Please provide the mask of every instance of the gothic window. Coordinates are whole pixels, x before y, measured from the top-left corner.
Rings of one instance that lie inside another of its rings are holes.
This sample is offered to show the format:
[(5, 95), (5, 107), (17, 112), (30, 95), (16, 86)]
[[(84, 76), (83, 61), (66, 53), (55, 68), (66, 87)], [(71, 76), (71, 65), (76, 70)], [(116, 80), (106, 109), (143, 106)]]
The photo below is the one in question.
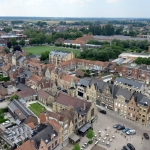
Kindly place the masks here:
[(91, 111), (91, 116), (94, 116), (94, 107)]

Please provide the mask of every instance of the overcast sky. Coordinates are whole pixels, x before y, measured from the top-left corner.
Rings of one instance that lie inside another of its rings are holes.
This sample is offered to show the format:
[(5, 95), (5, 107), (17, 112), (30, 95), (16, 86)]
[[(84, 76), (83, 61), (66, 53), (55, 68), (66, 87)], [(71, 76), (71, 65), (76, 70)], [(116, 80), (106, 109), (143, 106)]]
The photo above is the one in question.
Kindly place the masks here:
[(101, 17), (112, 17), (137, 18), (150, 18), (150, 11), (149, 13), (150, 7), (150, 0), (0, 0), (0, 16), (29, 16), (50, 17)]

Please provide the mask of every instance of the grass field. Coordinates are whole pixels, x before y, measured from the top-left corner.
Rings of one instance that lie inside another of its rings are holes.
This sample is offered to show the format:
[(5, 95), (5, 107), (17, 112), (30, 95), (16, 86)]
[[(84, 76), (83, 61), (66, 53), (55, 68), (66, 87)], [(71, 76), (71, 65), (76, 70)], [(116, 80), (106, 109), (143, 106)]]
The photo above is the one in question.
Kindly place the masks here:
[(44, 108), (46, 112), (47, 111), (44, 107), (38, 103), (32, 103), (34, 104), (30, 104), (29, 108), (33, 113), (39, 117), (40, 113), (41, 111), (42, 113), (42, 108)]
[(80, 50), (76, 49), (67, 48), (52, 46), (33, 46), (29, 47), (25, 47), (21, 49), (26, 50), (29, 52), (31, 52), (35, 54), (41, 54), (42, 52), (56, 50), (69, 51), (73, 52), (73, 53), (78, 55), (80, 52)]

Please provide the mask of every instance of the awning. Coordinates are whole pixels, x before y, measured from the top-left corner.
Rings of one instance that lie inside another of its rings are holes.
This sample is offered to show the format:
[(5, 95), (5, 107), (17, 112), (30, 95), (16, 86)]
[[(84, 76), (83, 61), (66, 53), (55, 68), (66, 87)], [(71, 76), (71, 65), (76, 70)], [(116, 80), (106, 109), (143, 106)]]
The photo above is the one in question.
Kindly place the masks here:
[(88, 123), (88, 122), (82, 126), (78, 131), (82, 133), (84, 133), (91, 128), (91, 123)]
[(70, 140), (76, 143), (76, 142), (80, 140), (80, 137), (78, 136), (74, 133), (69, 137)]

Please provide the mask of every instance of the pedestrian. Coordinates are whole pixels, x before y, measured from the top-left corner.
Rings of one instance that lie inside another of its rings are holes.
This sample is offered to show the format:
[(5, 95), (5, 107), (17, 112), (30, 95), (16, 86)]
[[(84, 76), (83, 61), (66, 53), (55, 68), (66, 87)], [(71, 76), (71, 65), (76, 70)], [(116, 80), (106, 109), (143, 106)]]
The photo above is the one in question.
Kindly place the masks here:
[(142, 139), (143, 141), (143, 136)]

